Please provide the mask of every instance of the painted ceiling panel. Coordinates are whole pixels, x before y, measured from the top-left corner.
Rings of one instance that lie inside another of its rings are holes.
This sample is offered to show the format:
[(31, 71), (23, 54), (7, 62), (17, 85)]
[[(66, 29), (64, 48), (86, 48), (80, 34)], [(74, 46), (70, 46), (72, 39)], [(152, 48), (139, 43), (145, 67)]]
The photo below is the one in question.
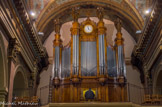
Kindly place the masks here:
[[(54, 1), (52, 0), (27, 0), (27, 3), (30, 8), (30, 10), (36, 12), (37, 14), (38, 17), (40, 13), (43, 8), (51, 1)], [(147, 4), (146, 0), (127, 0), (132, 3), (131, 4), (135, 5), (134, 6), (139, 12), (144, 19), (144, 14), (143, 13), (146, 8), (146, 4)], [(58, 5), (60, 5), (68, 1), (71, 1), (69, 0), (55, 0)], [(123, 0), (110, 0), (113, 1), (120, 4), (120, 2), (121, 4)]]

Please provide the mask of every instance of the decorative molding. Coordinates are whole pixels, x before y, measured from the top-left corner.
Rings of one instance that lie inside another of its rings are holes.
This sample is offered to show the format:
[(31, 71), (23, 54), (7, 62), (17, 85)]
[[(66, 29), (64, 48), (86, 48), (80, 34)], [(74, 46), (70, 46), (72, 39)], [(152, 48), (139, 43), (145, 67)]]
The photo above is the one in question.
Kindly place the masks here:
[(144, 27), (143, 32), (140, 37), (138, 42), (135, 48), (133, 49), (132, 58), (133, 65), (137, 66), (140, 71), (141, 75), (142, 75), (146, 72), (148, 72), (151, 76), (151, 73), (153, 66), (157, 61), (158, 58), (161, 57), (162, 53), (161, 55), (162, 52), (160, 48), (161, 44), (161, 37), (162, 37), (161, 33), (162, 23), (161, 18), (162, 14), (161, 9), (162, 7), (159, 0), (156, 0), (152, 5), (152, 10), (147, 18), (146, 23)]
[[(9, 40), (14, 39), (16, 40), (13, 47), (12, 45), (11, 47), (12, 43), (9, 47), (9, 57), (16, 58), (17, 54), (19, 54), (20, 53), (29, 67), (32, 72), (34, 66), (32, 62), (36, 59), (38, 58), (39, 60), (37, 64), (40, 72), (42, 68), (48, 65), (48, 57), (47, 53), (42, 44), (32, 23), (28, 14), (26, 14), (28, 9), (27, 10), (26, 3), (22, 0), (20, 1), (14, 1), (16, 2), (10, 1), (9, 2), (5, 1), (2, 4), (2, 9), (3, 13), (1, 17), (3, 20), (2, 25), (5, 30), (4, 30), (8, 35)], [(7, 10), (5, 9), (8, 8), (8, 12), (4, 11)], [(12, 19), (9, 17), (12, 16)], [(5, 8), (3, 7), (7, 7)]]

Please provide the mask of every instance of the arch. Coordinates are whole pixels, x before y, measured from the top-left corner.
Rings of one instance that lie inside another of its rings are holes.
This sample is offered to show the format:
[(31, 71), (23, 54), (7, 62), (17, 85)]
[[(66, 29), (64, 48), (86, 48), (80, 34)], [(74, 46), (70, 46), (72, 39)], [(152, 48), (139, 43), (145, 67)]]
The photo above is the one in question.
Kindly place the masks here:
[(26, 71), (22, 65), (20, 64), (16, 66), (15, 71), (14, 80), (16, 75), (18, 72), (22, 72), (21, 73), (25, 81), (25, 85), (27, 89), (28, 85), (28, 83), (27, 74), (25, 73)]
[(28, 90), (28, 81), (27, 76), (25, 72), (26, 72), (22, 65), (17, 65), (17, 68), (16, 66), (15, 71), (13, 83), (13, 93), (12, 93), (14, 98), (14, 96), (20, 96), (22, 97), (23, 96), (28, 96), (29, 95)]
[[(19, 82), (23, 82), (24, 86), (23, 84), (23, 89), (28, 89), (28, 82), (27, 73), (23, 66), (21, 64), (15, 65), (13, 62), (12, 65), (13, 63), (13, 67), (11, 71), (10, 78), (9, 90), (8, 101), (12, 102), (14, 96), (13, 92), (14, 94), (14, 89), (13, 91), (15, 83), (14, 81), (16, 77), (17, 73), (21, 74), (22, 78), (23, 77), (22, 81)], [(25, 93), (21, 95), (24, 96), (22, 95), (27, 96), (29, 95), (28, 92), (25, 92)]]
[(8, 76), (7, 61), (7, 54), (6, 56), (7, 52), (6, 54), (5, 49), (4, 41), (2, 36), (3, 36), (2, 32), (0, 32), (0, 100), (5, 100), (6, 95), (8, 91)]
[(39, 16), (36, 22), (36, 24), (38, 31), (44, 32), (45, 36), (44, 36), (42, 41), (44, 42), (49, 35), (53, 30), (53, 20), (57, 18), (60, 18), (62, 21), (62, 23), (69, 22), (67, 21), (72, 21), (72, 15), (68, 15), (71, 14), (71, 8), (79, 6), (83, 11), (81, 13), (80, 17), (85, 17), (85, 14), (83, 14), (84, 10), (85, 9), (89, 8), (92, 10), (91, 15), (93, 17), (95, 16), (96, 18), (95, 12), (97, 7), (99, 6), (104, 8), (105, 9), (105, 13), (104, 18), (110, 20), (114, 21), (116, 18), (117, 17), (121, 18), (123, 22), (123, 27), (132, 35), (136, 42), (138, 38), (135, 33), (136, 31), (142, 29), (144, 23), (142, 18), (134, 6), (127, 0), (120, 0), (115, 2), (115, 0), (114, 1), (106, 0), (66, 0), (59, 3), (58, 1), (54, 0), (52, 1), (50, 1), (47, 5), (42, 11)]

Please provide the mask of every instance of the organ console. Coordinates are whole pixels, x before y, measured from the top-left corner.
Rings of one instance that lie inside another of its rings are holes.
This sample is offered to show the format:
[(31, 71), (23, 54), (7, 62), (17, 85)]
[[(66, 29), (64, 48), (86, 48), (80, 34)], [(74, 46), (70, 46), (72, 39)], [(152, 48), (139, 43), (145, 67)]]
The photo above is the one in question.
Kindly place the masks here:
[(59, 20), (55, 20), (55, 39), (53, 43), (53, 58), (54, 56), (53, 76), (52, 102), (82, 102), (87, 101), (85, 94), (86, 92), (86, 96), (91, 96), (87, 93), (91, 93), (94, 97), (94, 99), (91, 97), (91, 101), (112, 102), (115, 101), (127, 101), (127, 94), (125, 82), (126, 82), (126, 74), (124, 56), (124, 40), (122, 37), (121, 28), (122, 26), (120, 18), (115, 21), (115, 25), (117, 32), (114, 46), (109, 45), (106, 40), (106, 28), (104, 24), (103, 18), (104, 12), (103, 8), (99, 7), (97, 10), (97, 16), (100, 22), (96, 23), (89, 18), (91, 17), (87, 17), (87, 19), (81, 23), (78, 22), (79, 14), (78, 8), (74, 8), (72, 12), (73, 17), (74, 21), (72, 24), (71, 33), (71, 40), (68, 46), (63, 47), (60, 33), (61, 23), (60, 25)]

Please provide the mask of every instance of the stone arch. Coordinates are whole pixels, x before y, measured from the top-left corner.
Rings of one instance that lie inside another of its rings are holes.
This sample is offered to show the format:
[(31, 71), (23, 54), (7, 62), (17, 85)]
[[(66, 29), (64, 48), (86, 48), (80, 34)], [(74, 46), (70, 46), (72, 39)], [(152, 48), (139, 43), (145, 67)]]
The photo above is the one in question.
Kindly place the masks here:
[(28, 96), (29, 95), (28, 90), (28, 83), (27, 74), (24, 72), (26, 72), (22, 65), (17, 65), (17, 68), (16, 66), (15, 71), (13, 83), (13, 93), (12, 93), (14, 98), (14, 96), (24, 97), (22, 96)]
[(8, 90), (8, 76), (7, 61), (7, 53), (5, 52), (5, 48), (4, 41), (2, 36), (4, 35), (0, 32), (0, 101), (3, 100), (4, 101), (6, 97)]
[[(91, 17), (96, 17), (95, 13), (94, 15), (94, 10), (99, 6), (104, 8), (105, 10), (105, 17), (103, 18), (113, 21), (118, 17), (121, 18), (123, 22), (123, 27), (132, 35), (136, 42), (138, 38), (135, 33), (136, 31), (142, 29), (144, 23), (142, 18), (136, 9), (129, 1), (125, 0), (121, 0), (121, 2), (106, 0), (69, 0), (63, 1), (59, 3), (58, 1), (54, 0), (52, 1), (50, 1), (47, 5), (42, 11), (39, 16), (36, 22), (36, 24), (38, 31), (44, 32), (45, 35), (42, 41), (44, 42), (49, 35), (53, 30), (53, 20), (57, 18), (61, 18), (63, 24), (64, 23), (70, 21), (72, 21), (72, 15), (68, 15), (71, 14), (71, 8), (74, 7), (78, 6), (82, 9), (85, 9), (90, 7), (93, 11), (92, 12)], [(81, 17), (85, 17), (85, 15), (81, 13)], [(84, 12), (83, 10), (82, 12)]]

